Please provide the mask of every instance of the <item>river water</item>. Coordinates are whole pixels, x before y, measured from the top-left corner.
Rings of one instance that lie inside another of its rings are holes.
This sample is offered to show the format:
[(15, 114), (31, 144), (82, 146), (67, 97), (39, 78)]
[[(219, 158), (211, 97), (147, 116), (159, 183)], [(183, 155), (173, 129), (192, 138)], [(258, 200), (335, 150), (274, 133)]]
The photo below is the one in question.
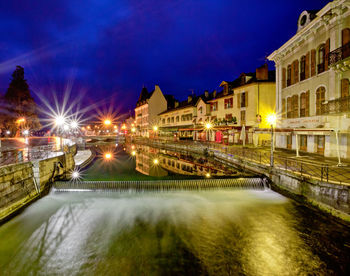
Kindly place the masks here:
[(125, 193), (73, 192), (69, 193), (58, 193), (53, 191), (27, 208), (24, 212), (0, 227), (0, 275), (350, 275), (350, 227), (338, 223), (322, 213), (317, 212), (270, 190), (224, 190), (206, 191), (150, 192), (138, 193), (130, 191)]

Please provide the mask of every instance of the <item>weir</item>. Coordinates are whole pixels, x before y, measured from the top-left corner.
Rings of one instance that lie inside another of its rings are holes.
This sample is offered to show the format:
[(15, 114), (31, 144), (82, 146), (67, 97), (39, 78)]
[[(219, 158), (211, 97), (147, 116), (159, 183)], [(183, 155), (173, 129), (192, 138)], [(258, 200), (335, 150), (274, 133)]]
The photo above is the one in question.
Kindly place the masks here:
[(261, 190), (265, 189), (268, 181), (265, 178), (254, 177), (250, 178), (240, 178), (218, 179), (207, 179), (185, 180), (166, 180), (144, 181), (92, 181), (70, 182), (55, 182), (53, 185), (53, 190), (57, 192), (89, 191), (133, 191), (137, 192), (150, 191), (165, 191), (188, 190), (196, 190), (219, 189), (227, 188), (246, 189), (256, 189)]

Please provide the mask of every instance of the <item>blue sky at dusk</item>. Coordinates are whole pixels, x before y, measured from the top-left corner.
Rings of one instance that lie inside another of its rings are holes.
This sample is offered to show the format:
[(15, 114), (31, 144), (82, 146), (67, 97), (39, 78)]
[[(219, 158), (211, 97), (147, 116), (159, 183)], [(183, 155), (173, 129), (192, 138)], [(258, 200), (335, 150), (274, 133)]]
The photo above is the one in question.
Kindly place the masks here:
[(329, 1), (315, 0), (252, 1), (175, 0), (171, 1), (137, 0), (122, 1), (90, 0), (61, 0), (57, 1), (37, 0), (12, 0), (0, 2), (0, 92), (4, 93), (7, 89), (10, 77), (17, 64), (23, 66), (31, 89), (49, 98), (54, 91), (60, 96), (68, 84), (72, 86), (72, 98), (84, 92), (84, 103), (104, 101), (113, 101), (123, 112), (133, 108), (143, 84), (150, 90), (158, 83), (165, 94), (173, 94), (180, 99), (185, 98), (193, 88), (197, 95), (207, 89), (211, 90), (216, 89), (222, 80), (232, 80), (242, 72), (254, 71), (256, 67), (264, 63), (264, 57), (279, 47), (296, 33), (298, 15), (305, 9), (320, 9)]

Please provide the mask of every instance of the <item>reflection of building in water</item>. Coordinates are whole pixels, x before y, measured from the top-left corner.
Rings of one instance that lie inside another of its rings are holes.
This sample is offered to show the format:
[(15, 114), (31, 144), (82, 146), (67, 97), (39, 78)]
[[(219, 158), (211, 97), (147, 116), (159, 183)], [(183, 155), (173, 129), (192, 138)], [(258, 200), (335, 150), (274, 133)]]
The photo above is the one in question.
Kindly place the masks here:
[[(136, 170), (141, 173), (145, 175), (154, 176), (159, 176), (159, 177), (168, 175), (168, 172), (158, 165), (154, 165), (154, 159), (156, 159), (159, 150), (142, 145), (138, 145), (136, 149), (137, 152), (136, 157)], [(127, 151), (131, 151), (133, 150), (130, 146)]]
[(202, 158), (196, 159), (190, 156), (180, 155), (175, 153), (171, 153), (167, 151), (166, 153), (159, 154), (159, 161), (161, 166), (165, 169), (172, 172), (177, 174), (188, 175), (193, 175), (206, 176), (208, 173), (213, 176), (221, 176), (230, 175), (235, 172), (229, 170), (224, 166), (220, 164), (213, 164)]

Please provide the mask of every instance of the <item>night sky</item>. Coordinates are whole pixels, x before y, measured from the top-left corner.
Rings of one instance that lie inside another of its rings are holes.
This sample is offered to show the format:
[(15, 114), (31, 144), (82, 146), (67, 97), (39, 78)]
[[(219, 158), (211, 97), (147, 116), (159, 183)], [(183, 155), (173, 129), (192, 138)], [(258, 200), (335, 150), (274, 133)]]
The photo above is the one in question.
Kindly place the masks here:
[[(24, 66), (26, 79), (37, 97), (51, 98), (53, 93), (57, 93), (59, 100), (68, 85), (71, 89), (71, 98), (82, 94), (84, 103), (115, 104), (122, 113), (134, 107), (143, 84), (150, 90), (158, 83), (164, 94), (174, 94), (180, 101), (193, 91), (199, 95), (206, 89), (215, 90), (222, 80), (233, 80), (242, 72), (250, 72), (264, 63), (264, 57), (270, 54), (296, 33), (298, 16), (304, 9), (320, 9), (330, 1), (322, 0), (285, 0), (281, 1), (261, 0), (240, 1), (228, 0), (215, 1), (211, 0), (161, 0), (157, 1), (149, 0), (112, 1), (98, 0), (13, 0), (0, 2), (0, 92), (5, 94), (11, 74), (17, 65)], [(271, 62), (270, 69), (274, 69)]]

